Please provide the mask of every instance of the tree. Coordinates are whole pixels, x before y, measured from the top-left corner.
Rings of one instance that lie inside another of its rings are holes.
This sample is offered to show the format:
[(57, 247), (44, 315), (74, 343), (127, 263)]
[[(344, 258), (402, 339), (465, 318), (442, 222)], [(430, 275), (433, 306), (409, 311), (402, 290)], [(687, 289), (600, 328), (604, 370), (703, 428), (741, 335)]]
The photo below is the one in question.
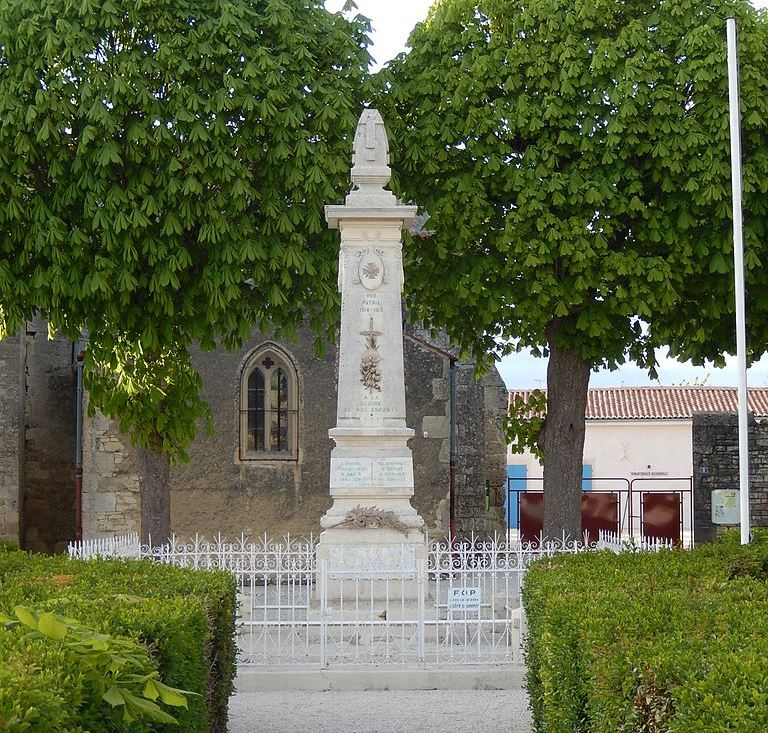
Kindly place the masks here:
[(76, 339), (84, 328), (89, 340), (84, 376), (92, 406), (116, 417), (146, 454), (145, 478), (155, 477), (161, 485), (142, 493), (142, 504), (157, 509), (144, 518), (141, 534), (162, 538), (169, 533), (167, 463), (183, 458), (197, 418), (206, 414), (187, 346), (195, 340), (204, 348), (238, 346), (255, 324), (291, 334), (305, 316), (319, 329), (338, 316), (335, 274), (338, 244), (323, 222), (323, 204), (340, 199), (347, 189), (350, 141), (367, 87), (369, 21), (326, 12), (320, 0), (45, 0), (0, 0), (0, 334), (16, 331), (36, 311), (48, 320), (51, 328)]
[(632, 360), (654, 373), (654, 346), (673, 341), (676, 353), (719, 355), (729, 344), (723, 332), (707, 340), (707, 324), (718, 323), (733, 310), (732, 284), (725, 16), (735, 13), (741, 21), (741, 60), (746, 206), (746, 264), (755, 299), (753, 313), (767, 309), (764, 268), (768, 147), (768, 80), (765, 73), (766, 19), (742, 0), (701, 3), (696, 0), (441, 0), (410, 36), (411, 52), (396, 59), (380, 76), (381, 104), (393, 132), (393, 169), (399, 172), (398, 192), (428, 210), (430, 235), (406, 246), (406, 274), (413, 312), (430, 323), (443, 325), (465, 347), (477, 351), (529, 348), (548, 357), (546, 418), (539, 440), (544, 456), (545, 534), (580, 537), (579, 509), (586, 396), (591, 370)]

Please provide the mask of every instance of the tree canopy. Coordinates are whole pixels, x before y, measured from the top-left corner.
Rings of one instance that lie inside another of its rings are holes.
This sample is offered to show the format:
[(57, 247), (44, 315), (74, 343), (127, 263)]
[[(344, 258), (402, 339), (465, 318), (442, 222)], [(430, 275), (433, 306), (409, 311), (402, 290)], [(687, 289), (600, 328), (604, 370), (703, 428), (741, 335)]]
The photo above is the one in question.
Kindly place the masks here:
[[(89, 338), (84, 375), (91, 406), (117, 417), (138, 445), (172, 460), (181, 459), (206, 408), (199, 395), (200, 380), (190, 363), (188, 344), (236, 346), (258, 325), (291, 334), (303, 318), (324, 331), (338, 316), (336, 284), (337, 241), (323, 220), (323, 205), (340, 199), (348, 189), (349, 149), (367, 86), (369, 21), (326, 12), (320, 0), (0, 0), (0, 336), (18, 331), (26, 319), (39, 312), (53, 330), (78, 339), (82, 329)], [(153, 534), (163, 537), (168, 527), (161, 524)]]
[[(393, 132), (393, 156), (400, 194), (428, 210), (430, 234), (406, 247), (406, 272), (414, 313), (432, 323), (446, 324), (452, 336), (475, 350), (530, 347), (537, 354), (548, 354), (548, 413), (544, 426), (545, 530), (578, 535), (578, 508), (586, 392), (590, 370), (631, 360), (653, 371), (655, 346), (667, 343), (684, 355), (717, 356), (730, 345), (727, 317), (733, 310), (725, 17), (734, 13), (740, 19), (745, 198), (745, 260), (754, 316), (767, 312), (764, 257), (768, 195), (768, 86), (766, 17), (741, 0), (704, 3), (694, 0), (440, 0), (410, 38), (411, 52), (398, 58), (380, 75), (381, 103)], [(765, 339), (752, 350), (765, 351)]]
[[(74, 336), (83, 328), (107, 372), (141, 357), (174, 352), (173, 359), (157, 358), (160, 372), (187, 358), (186, 345), (194, 339), (204, 347), (238, 344), (255, 324), (292, 330), (308, 313), (319, 328), (336, 315), (336, 242), (323, 221), (323, 204), (339, 199), (348, 185), (349, 141), (366, 91), (368, 21), (326, 12), (320, 0), (163, 0), (148, 2), (129, 0), (1, 0), (0, 15), (0, 332), (13, 332), (36, 311), (55, 329)], [(127, 426), (142, 435), (141, 419)]]

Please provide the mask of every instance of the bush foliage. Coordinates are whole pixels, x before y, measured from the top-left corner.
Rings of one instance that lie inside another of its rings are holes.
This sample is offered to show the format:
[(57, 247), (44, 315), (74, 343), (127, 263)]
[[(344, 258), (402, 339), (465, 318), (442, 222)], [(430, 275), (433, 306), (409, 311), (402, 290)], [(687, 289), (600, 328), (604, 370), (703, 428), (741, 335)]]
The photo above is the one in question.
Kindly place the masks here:
[(527, 573), (523, 596), (528, 622), (528, 637), (526, 642), (527, 680), (536, 733), (629, 733), (717, 733), (736, 730), (749, 733), (768, 730), (768, 533), (758, 531), (751, 545), (742, 548), (733, 534), (691, 551), (672, 550), (649, 554), (603, 552), (553, 558), (536, 563)]
[[(0, 730), (74, 733), (181, 731), (193, 733), (223, 733), (226, 729), (228, 699), (231, 693), (235, 669), (235, 583), (229, 573), (192, 571), (140, 561), (110, 560), (84, 562), (61, 557), (35, 556), (20, 552), (0, 551)], [(177, 689), (193, 692), (179, 700)]]

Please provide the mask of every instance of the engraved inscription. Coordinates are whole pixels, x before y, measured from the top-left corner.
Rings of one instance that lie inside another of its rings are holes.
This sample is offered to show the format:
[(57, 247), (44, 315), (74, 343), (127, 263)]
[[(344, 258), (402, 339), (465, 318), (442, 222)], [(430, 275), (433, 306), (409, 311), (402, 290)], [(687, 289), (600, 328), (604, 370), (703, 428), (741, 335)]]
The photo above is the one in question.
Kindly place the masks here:
[(371, 460), (367, 458), (351, 457), (337, 457), (331, 456), (331, 484), (335, 487), (345, 487), (368, 486), (372, 484), (372, 471)]
[(366, 293), (360, 304), (359, 312), (364, 315), (369, 315), (380, 314), (384, 312), (384, 307), (380, 298), (375, 293)]
[(397, 546), (344, 545), (330, 547), (328, 566), (328, 570), (331, 577), (350, 574), (362, 578), (370, 577), (377, 578), (409, 578), (414, 576), (416, 569), (415, 548), (406, 546)]
[(386, 457), (375, 460), (373, 464), (373, 484), (381, 486), (389, 486), (406, 487), (411, 486), (413, 482), (412, 475), (412, 464), (411, 459), (404, 457)]
[(351, 417), (364, 415), (370, 417), (381, 417), (395, 412), (395, 408), (390, 406), (384, 406), (380, 395), (375, 393), (371, 395), (363, 397), (357, 406), (349, 406), (345, 407), (344, 412), (346, 417)]

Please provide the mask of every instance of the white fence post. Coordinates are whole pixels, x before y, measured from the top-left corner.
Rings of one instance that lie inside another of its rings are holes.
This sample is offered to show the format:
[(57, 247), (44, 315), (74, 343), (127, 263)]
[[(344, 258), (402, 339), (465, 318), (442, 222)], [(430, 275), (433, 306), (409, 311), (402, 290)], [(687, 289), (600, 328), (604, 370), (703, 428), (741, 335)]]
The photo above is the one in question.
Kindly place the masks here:
[(425, 645), (426, 647), (425, 610), (426, 596), (425, 587), (427, 575), (427, 564), (425, 559), (417, 559), (418, 597), (418, 626), (417, 630), (418, 638), (418, 661), (423, 664), (426, 658)]
[(324, 670), (327, 666), (326, 652), (327, 648), (327, 625), (326, 625), (328, 610), (327, 605), (328, 573), (327, 558), (322, 558), (320, 565), (320, 660), (320, 667)]

